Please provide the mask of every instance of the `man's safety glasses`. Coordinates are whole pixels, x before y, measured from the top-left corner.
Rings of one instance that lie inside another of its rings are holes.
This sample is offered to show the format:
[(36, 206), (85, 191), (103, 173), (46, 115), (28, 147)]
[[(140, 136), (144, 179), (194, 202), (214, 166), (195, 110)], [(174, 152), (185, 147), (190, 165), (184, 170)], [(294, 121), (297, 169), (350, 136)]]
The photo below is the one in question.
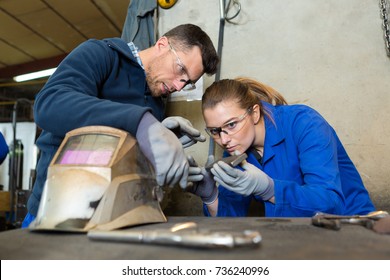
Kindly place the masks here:
[(170, 49), (175, 56), (176, 58), (176, 63), (175, 74), (180, 77), (186, 76), (186, 79), (180, 79), (179, 81), (184, 83), (184, 88), (183, 86), (182, 90), (192, 90), (196, 88), (195, 83), (192, 81), (190, 79), (188, 74), (187, 69), (183, 63), (175, 50), (172, 45), (168, 42)]

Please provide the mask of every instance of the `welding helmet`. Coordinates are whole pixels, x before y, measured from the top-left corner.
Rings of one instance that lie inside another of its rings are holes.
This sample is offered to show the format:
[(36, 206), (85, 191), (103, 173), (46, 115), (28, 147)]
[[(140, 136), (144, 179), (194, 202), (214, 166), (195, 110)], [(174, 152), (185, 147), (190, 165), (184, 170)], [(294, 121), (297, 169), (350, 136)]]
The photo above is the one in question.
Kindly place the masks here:
[(163, 192), (156, 182), (153, 168), (140, 150), (136, 140), (127, 132), (114, 128), (102, 126), (90, 126), (73, 130), (67, 133), (48, 169), (48, 173), (36, 218), (30, 226), (30, 230), (51, 230), (85, 232), (89, 230), (109, 230), (149, 223), (166, 222), (166, 218), (161, 209), (160, 203), (163, 198)]

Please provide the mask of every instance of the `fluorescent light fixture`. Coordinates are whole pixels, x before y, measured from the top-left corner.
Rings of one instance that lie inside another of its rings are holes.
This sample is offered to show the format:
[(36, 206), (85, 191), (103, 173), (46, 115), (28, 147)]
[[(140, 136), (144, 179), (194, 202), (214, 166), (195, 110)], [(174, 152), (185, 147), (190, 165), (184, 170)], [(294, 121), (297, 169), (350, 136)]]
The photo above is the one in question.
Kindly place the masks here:
[(13, 79), (17, 82), (21, 82), (35, 79), (52, 75), (56, 69), (57, 68), (50, 68), (52, 69), (48, 69), (40, 71), (30, 73), (17, 76), (16, 75)]

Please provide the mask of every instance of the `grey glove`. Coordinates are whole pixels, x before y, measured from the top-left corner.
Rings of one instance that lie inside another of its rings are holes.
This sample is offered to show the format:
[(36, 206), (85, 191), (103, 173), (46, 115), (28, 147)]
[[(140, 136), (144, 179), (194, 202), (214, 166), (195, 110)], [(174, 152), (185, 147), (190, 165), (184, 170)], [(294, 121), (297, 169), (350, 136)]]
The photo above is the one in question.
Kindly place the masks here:
[(182, 144), (184, 148), (191, 146), (199, 141), (200, 142), (204, 142), (206, 141), (206, 137), (201, 134), (200, 131), (194, 128), (190, 121), (182, 117), (177, 116), (173, 116), (171, 117), (165, 118), (162, 122), (163, 125), (174, 132), (177, 136)]
[(145, 113), (140, 122), (137, 130), (136, 137), (141, 150), (154, 167), (156, 174), (156, 180), (158, 185), (162, 186), (166, 185), (173, 186), (178, 182), (183, 189), (187, 186), (187, 180), (189, 169), (189, 165), (182, 146), (175, 134), (155, 119), (150, 112)]
[[(190, 165), (189, 172), (188, 180), (189, 182), (188, 191), (200, 197), (205, 204), (211, 204), (217, 199), (218, 195), (218, 189), (216, 186), (215, 182), (211, 173), (207, 171), (204, 167), (199, 167), (192, 156), (188, 156), (188, 161)], [(208, 157), (208, 162), (214, 162), (214, 158), (212, 155)]]
[(211, 171), (214, 176), (214, 180), (229, 190), (247, 196), (251, 194), (261, 196), (264, 201), (268, 200), (274, 196), (274, 183), (272, 179), (266, 174), (261, 170), (244, 160), (241, 167), (245, 170), (244, 171), (234, 168), (222, 161), (220, 161), (213, 165)]

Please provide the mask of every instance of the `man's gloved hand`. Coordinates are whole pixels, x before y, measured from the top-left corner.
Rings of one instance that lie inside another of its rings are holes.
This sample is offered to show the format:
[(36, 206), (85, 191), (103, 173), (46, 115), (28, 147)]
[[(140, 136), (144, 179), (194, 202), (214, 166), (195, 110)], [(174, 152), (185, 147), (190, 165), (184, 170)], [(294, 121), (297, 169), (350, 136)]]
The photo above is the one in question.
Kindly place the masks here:
[(177, 116), (171, 116), (173, 117), (168, 117), (163, 120), (162, 123), (163, 125), (174, 132), (177, 136), (182, 144), (184, 148), (191, 146), (199, 141), (200, 142), (204, 142), (206, 141), (206, 137), (201, 134), (200, 131), (194, 128), (190, 121), (184, 118)]
[(156, 174), (156, 180), (158, 185), (161, 186), (168, 185), (172, 187), (178, 182), (183, 189), (187, 186), (187, 180), (189, 169), (189, 165), (181, 143), (172, 131), (168, 129), (163, 125), (150, 113), (146, 112), (142, 118), (137, 129), (136, 138), (141, 150), (154, 167)]
[(226, 188), (234, 192), (247, 196), (251, 194), (261, 196), (264, 201), (268, 200), (274, 196), (274, 183), (272, 179), (266, 174), (261, 170), (244, 160), (241, 166), (244, 170), (244, 171), (234, 168), (222, 161), (220, 161), (213, 165), (211, 171), (214, 176), (214, 180)]
[[(190, 165), (189, 172), (188, 180), (189, 182), (188, 191), (200, 197), (205, 204), (211, 204), (217, 199), (218, 195), (218, 189), (213, 178), (211, 173), (207, 171), (204, 167), (199, 167), (192, 156), (188, 156), (188, 161)], [(214, 156), (210, 155), (207, 162), (214, 162)]]

